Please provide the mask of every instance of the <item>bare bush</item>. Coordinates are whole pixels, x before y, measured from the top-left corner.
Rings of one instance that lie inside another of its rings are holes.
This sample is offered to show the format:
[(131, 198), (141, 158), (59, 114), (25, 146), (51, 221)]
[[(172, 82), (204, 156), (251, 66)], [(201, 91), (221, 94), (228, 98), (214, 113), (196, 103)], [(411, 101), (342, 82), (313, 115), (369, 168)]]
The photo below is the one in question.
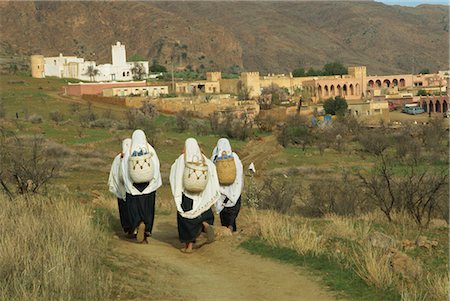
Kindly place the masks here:
[(49, 113), (50, 120), (54, 121), (57, 125), (64, 120), (64, 115), (59, 111), (53, 111)]
[(6, 111), (3, 101), (0, 101), (0, 118), (5, 118), (6, 116)]
[(255, 120), (257, 127), (258, 125), (259, 130), (266, 132), (272, 132), (272, 131), (276, 124), (276, 121), (274, 117), (270, 115), (265, 116), (267, 117), (263, 117), (260, 115), (258, 115)]
[(278, 142), (284, 147), (286, 147), (291, 144), (296, 145), (300, 145), (304, 151), (308, 145), (312, 145), (315, 139), (315, 137), (311, 129), (308, 127), (306, 118), (297, 114), (292, 116), (288, 117), (287, 121), (282, 125), (277, 137)]
[(193, 116), (192, 112), (185, 109), (184, 109), (176, 113), (176, 127), (179, 132), (184, 132), (190, 129), (191, 120)]
[(43, 121), (43, 120), (42, 116), (41, 116), (37, 114), (33, 114), (31, 115), (27, 118), (31, 123), (35, 124), (42, 123)]
[(336, 179), (329, 178), (313, 182), (309, 187), (310, 195), (301, 211), (304, 216), (321, 217), (327, 214), (335, 214), (341, 216), (355, 216), (368, 211), (374, 207), (367, 204), (365, 196), (362, 195), (362, 188), (358, 180), (350, 176), (348, 172), (344, 171)]
[[(56, 177), (62, 166), (62, 162), (54, 158), (47, 156), (44, 146), (44, 138), (36, 136), (32, 138), (20, 137), (15, 136), (6, 140), (0, 148), (5, 157), (5, 174), (15, 185), (19, 194), (32, 193), (36, 193), (52, 179)], [(11, 192), (11, 189), (6, 189)]]
[(210, 125), (212, 132), (221, 136), (232, 138), (236, 139), (245, 140), (253, 135), (253, 119), (245, 112), (236, 112), (230, 107), (222, 112), (216, 112), (210, 115)]
[(405, 209), (414, 219), (418, 225), (428, 227), (430, 221), (437, 211), (442, 215), (447, 214), (442, 211), (448, 211), (448, 200), (449, 196), (448, 185), (448, 174), (447, 170), (428, 169), (422, 166), (419, 158), (405, 159), (401, 161), (401, 163), (383, 155), (380, 157), (372, 171), (358, 174), (365, 189), (366, 196), (374, 202), (386, 216), (389, 221), (392, 221), (392, 212), (394, 209), (401, 210)]
[(270, 176), (265, 178), (262, 186), (260, 189), (258, 204), (260, 209), (267, 209), (274, 210), (281, 213), (286, 213), (290, 212), (293, 207), (300, 198), (301, 197), (302, 185), (296, 181), (290, 180), (292, 179)]

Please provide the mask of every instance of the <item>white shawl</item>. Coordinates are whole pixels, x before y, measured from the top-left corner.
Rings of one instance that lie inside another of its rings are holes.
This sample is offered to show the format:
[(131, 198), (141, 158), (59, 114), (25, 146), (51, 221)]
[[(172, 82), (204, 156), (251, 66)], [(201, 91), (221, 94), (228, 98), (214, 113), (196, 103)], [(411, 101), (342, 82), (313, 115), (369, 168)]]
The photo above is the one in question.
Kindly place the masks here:
[[(177, 210), (181, 216), (190, 219), (194, 219), (204, 212), (211, 208), (211, 206), (220, 198), (219, 184), (215, 165), (201, 153), (200, 149), (196, 140), (192, 138), (188, 138), (185, 143), (186, 161), (200, 160), (203, 157), (208, 168), (208, 173), (207, 184), (204, 190), (200, 193), (191, 193), (185, 190), (183, 186), (183, 174), (185, 166), (185, 155), (183, 154), (178, 157), (171, 167), (170, 176), (170, 181), (172, 193), (173, 194)], [(184, 212), (181, 206), (183, 193), (188, 197), (193, 200), (193, 207), (191, 211)]]
[[(132, 195), (140, 195), (147, 194), (151, 193), (156, 190), (162, 185), (162, 181), (160, 171), (160, 163), (157, 155), (154, 149), (147, 141), (145, 134), (142, 130), (134, 130), (132, 137), (131, 146), (124, 154), (122, 162), (122, 171), (126, 192)], [(154, 169), (154, 174), (152, 179), (147, 187), (141, 192), (133, 186), (133, 181), (132, 181), (128, 170), (129, 158), (134, 151), (138, 152), (142, 151), (145, 153), (152, 153), (153, 155), (151, 158)]]
[(115, 194), (119, 198), (124, 200), (126, 192), (122, 175), (121, 164), (122, 159), (123, 155), (129, 148), (131, 144), (131, 139), (127, 138), (122, 141), (122, 152), (115, 157), (112, 164), (109, 176), (108, 183), (109, 187), (109, 191)]
[[(222, 157), (223, 152), (226, 152), (227, 156), (233, 155), (234, 159), (236, 168), (236, 177), (234, 182), (230, 185), (224, 186), (220, 185), (221, 196), (215, 205), (217, 213), (220, 213), (224, 207), (234, 207), (242, 192), (244, 182), (243, 171), (243, 166), (241, 161), (236, 153), (232, 151), (231, 146), (229, 142), (226, 138), (219, 139), (216, 147), (214, 148), (211, 159), (214, 163), (218, 158)], [(223, 203), (228, 196), (228, 200), (227, 203)]]

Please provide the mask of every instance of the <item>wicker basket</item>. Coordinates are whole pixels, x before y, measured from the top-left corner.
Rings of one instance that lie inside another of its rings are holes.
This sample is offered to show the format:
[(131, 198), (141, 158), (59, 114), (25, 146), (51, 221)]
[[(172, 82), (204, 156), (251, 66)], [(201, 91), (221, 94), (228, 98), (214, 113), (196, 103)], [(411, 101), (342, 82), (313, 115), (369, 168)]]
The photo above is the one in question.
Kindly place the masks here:
[(233, 155), (231, 158), (227, 158), (227, 156), (225, 150), (222, 154), (222, 159), (217, 158), (216, 163), (215, 161), (219, 182), (220, 184), (226, 186), (233, 184), (236, 178), (236, 168), (235, 161)]
[(202, 160), (198, 160), (194, 162), (187, 162), (185, 157), (185, 166), (183, 174), (183, 182), (184, 188), (188, 191), (192, 193), (198, 193), (202, 192), (205, 188), (207, 184), (208, 171), (208, 167), (204, 161), (203, 155)]
[(153, 179), (154, 171), (154, 167), (152, 163), (152, 152), (144, 155), (138, 156), (130, 156), (129, 159), (128, 169), (131, 180), (135, 183), (142, 183), (149, 182)]

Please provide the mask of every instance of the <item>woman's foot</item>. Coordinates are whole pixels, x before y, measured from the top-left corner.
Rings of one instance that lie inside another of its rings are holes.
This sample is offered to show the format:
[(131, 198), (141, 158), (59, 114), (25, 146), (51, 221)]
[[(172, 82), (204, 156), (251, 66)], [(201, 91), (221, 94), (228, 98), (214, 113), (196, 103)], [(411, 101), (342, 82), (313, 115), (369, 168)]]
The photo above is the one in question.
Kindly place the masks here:
[(140, 222), (140, 223), (137, 228), (136, 242), (141, 243), (145, 240), (145, 226), (144, 222)]
[(191, 242), (187, 243), (186, 243), (184, 248), (180, 249), (181, 252), (186, 253), (192, 253), (193, 251), (193, 243)]
[(203, 222), (203, 226), (205, 233), (206, 231), (207, 241), (205, 242), (209, 243), (211, 243), (215, 240), (214, 227), (205, 222)]

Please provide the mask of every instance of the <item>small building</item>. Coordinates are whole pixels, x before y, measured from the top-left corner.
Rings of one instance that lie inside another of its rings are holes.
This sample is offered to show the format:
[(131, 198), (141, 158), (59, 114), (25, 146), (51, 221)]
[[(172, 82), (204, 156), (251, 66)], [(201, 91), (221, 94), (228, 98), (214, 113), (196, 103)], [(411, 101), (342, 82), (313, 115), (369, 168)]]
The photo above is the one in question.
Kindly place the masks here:
[(348, 109), (351, 115), (356, 116), (363, 116), (384, 115), (388, 115), (389, 113), (389, 106), (387, 101), (368, 101), (370, 102), (354, 103), (349, 103), (348, 105)]
[(136, 87), (146, 87), (146, 81), (131, 81), (129, 82), (114, 82), (86, 83), (82, 82), (78, 83), (70, 83), (69, 82), (67, 86), (63, 86), (64, 94), (72, 96), (91, 95), (95, 95), (102, 94), (104, 89), (113, 88)]
[(141, 96), (158, 97), (161, 95), (165, 95), (169, 93), (168, 90), (169, 90), (168, 86), (128, 86), (124, 87), (115, 87), (103, 89), (103, 97), (110, 97), (117, 96), (121, 97), (134, 96)]
[(193, 82), (179, 82), (175, 83), (175, 89), (176, 93), (185, 94), (191, 94), (202, 93), (211, 94), (220, 93), (220, 82), (218, 81), (197, 81)]

